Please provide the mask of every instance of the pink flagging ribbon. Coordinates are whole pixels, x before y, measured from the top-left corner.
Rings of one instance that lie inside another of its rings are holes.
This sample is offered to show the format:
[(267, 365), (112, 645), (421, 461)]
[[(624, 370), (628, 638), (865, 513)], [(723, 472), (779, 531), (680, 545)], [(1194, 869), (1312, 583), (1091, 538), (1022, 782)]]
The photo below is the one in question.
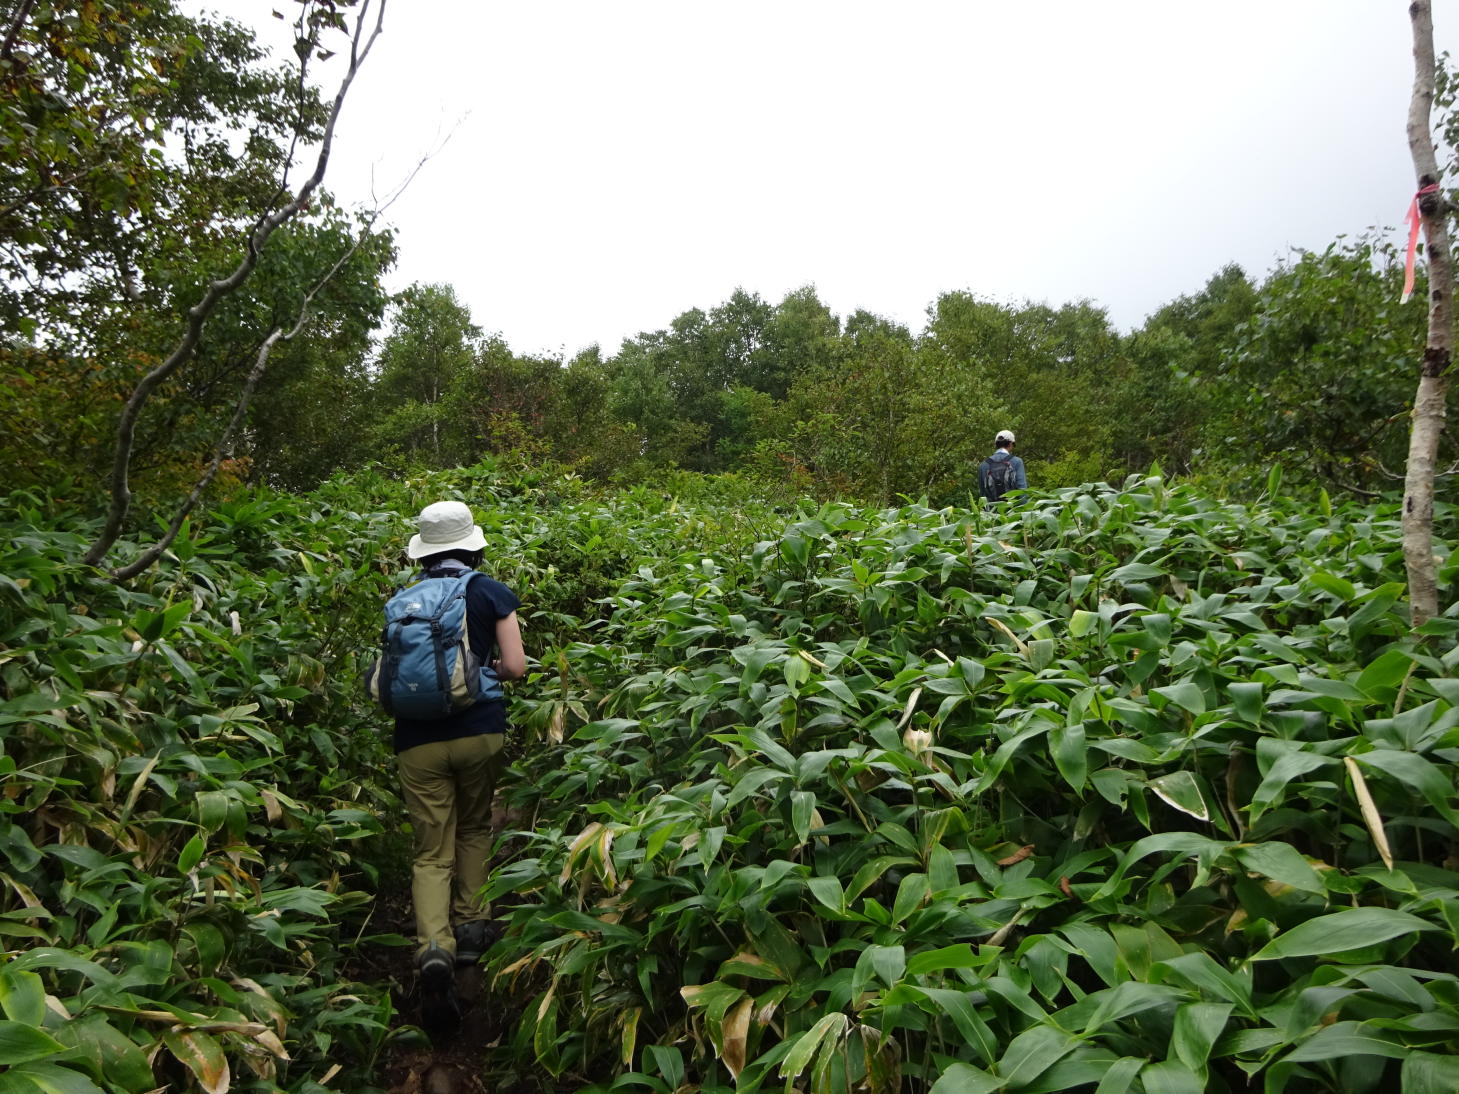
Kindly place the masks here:
[(1419, 190), (1412, 201), (1407, 216), (1409, 227), (1409, 236), (1406, 256), (1404, 285), (1400, 303), (1406, 303), (1411, 296), (1414, 288), (1416, 252), (1418, 238), (1422, 221), (1419, 205), (1419, 197), (1439, 191), (1439, 184), (1432, 184)]

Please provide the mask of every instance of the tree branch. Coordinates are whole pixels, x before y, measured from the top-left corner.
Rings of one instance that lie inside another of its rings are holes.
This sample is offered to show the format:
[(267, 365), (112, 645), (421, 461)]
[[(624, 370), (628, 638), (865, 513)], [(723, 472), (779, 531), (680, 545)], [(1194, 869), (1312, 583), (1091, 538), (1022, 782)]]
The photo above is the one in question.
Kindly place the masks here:
[(113, 570), (111, 576), (116, 583), (129, 580), (148, 569), (170, 545), (231, 452), (234, 437), (245, 416), (252, 397), (263, 376), (272, 352), (278, 342), (289, 342), (300, 333), (309, 319), (315, 297), (332, 281), (370, 236), (377, 221), (407, 189), (429, 158), (429, 154), (423, 156), (386, 201), (375, 206), (354, 240), (324, 274), (315, 281), (301, 301), (299, 313), (292, 327), (288, 331), (276, 326), (262, 343), (230, 421), (216, 444), (210, 464), (177, 511), (162, 538), (148, 548), (131, 563)]
[(364, 0), (352, 38), (350, 65), (342, 79), (330, 111), (313, 171), (290, 201), (276, 211), (262, 215), (248, 236), (246, 254), (227, 276), (210, 282), (202, 299), (189, 310), (184, 333), (168, 357), (143, 377), (124, 405), (117, 427), (110, 491), (111, 499), (104, 528), (83, 558), (86, 565), (99, 565), (119, 537), (130, 508), (129, 468), (137, 420), (153, 393), (193, 357), (205, 324), (218, 305), (245, 282), (257, 264), (267, 242), (277, 228), (300, 212), (323, 180), (330, 156), (335, 129), (351, 84), (382, 31), (387, 0), (381, 0), (372, 32), (363, 39), (371, 0)]
[(17, 11), (8, 29), (3, 43), (0, 47), (0, 57), (8, 61), (12, 59), (14, 47), (18, 39), (21, 30), (35, 5), (36, 0), (24, 0)]

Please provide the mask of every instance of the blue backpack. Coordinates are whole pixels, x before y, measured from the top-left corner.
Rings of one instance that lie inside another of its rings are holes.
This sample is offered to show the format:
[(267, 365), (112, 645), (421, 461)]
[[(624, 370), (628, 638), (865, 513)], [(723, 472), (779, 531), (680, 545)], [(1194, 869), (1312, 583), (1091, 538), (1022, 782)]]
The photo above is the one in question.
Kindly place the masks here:
[(371, 666), (366, 677), (366, 691), (388, 712), (400, 718), (423, 720), (443, 718), (482, 702), (504, 698), (498, 676), (469, 646), (465, 592), (476, 571), (450, 571), (443, 574), (427, 572), (418, 580), (395, 594), (386, 604), (380, 656)]

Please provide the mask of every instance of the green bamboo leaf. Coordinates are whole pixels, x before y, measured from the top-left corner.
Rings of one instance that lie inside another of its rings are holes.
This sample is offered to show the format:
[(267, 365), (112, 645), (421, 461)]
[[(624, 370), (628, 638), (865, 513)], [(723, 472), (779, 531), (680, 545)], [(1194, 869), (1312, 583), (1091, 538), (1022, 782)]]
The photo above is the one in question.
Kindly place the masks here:
[(1204, 691), (1194, 681), (1186, 680), (1168, 686), (1153, 688), (1152, 693), (1160, 696), (1175, 705), (1197, 716), (1204, 714), (1208, 708)]
[(998, 1071), (1003, 1077), (1007, 1087), (1011, 1089), (1030, 1083), (1079, 1046), (1081, 1042), (1069, 1033), (1048, 1025), (1037, 1025), (1019, 1034), (1008, 1045), (998, 1065)]
[[(680, 989), (680, 994), (687, 1006), (703, 1009), (713, 1022), (722, 1021), (729, 1008), (745, 997), (747, 992), (742, 988), (717, 980), (706, 984), (685, 986)], [(721, 972), (728, 966), (730, 972), (746, 976), (747, 970), (757, 968), (753, 963), (755, 955), (743, 955), (725, 962)]]
[(1167, 961), (1182, 955), (1181, 947), (1164, 929), (1152, 921), (1147, 921), (1140, 926), (1112, 922), (1108, 929), (1115, 940), (1126, 967), (1140, 982), (1148, 979), (1156, 962)]
[(1248, 870), (1303, 891), (1326, 895), (1326, 888), (1316, 871), (1296, 849), (1287, 843), (1267, 842), (1266, 843), (1238, 845), (1233, 848), (1233, 856)]
[(930, 1094), (985, 1094), (1004, 1089), (1003, 1081), (972, 1065), (961, 1063), (952, 1063), (941, 1075), (931, 1088)]
[(986, 769), (976, 785), (975, 793), (982, 793), (995, 784), (1016, 751), (1025, 743), (1033, 738), (1049, 732), (1051, 725), (1041, 724), (1023, 730), (1000, 745), (989, 762)]
[(1086, 922), (1065, 923), (1057, 929), (1075, 948), (1079, 955), (1084, 959), (1107, 986), (1112, 986), (1124, 979), (1124, 973), (1117, 968), (1119, 955), (1117, 946), (1107, 930), (1096, 927)]
[(1284, 1030), (1270, 1027), (1237, 1029), (1225, 1034), (1213, 1049), (1212, 1056), (1218, 1058), (1256, 1054), (1265, 1054), (1271, 1049), (1288, 1043), (1289, 1039)]
[(1146, 785), (1165, 803), (1182, 812), (1203, 821), (1210, 821), (1210, 814), (1196, 779), (1190, 771), (1180, 770), (1149, 781)]
[(1041, 638), (1028, 642), (1028, 653), (1030, 666), (1035, 672), (1039, 672), (1048, 667), (1053, 661), (1057, 651), (1057, 645), (1055, 639)]
[(1085, 1027), (1083, 1036), (1087, 1037), (1099, 1031), (1104, 1025), (1155, 1007), (1163, 1006), (1172, 1001), (1188, 997), (1189, 993), (1182, 989), (1170, 986), (1131, 980), (1120, 983), (1115, 988), (1103, 989), (1089, 998), (1099, 1000)]
[(1161, 961), (1156, 967), (1168, 970), (1187, 985), (1216, 998), (1234, 1003), (1249, 1017), (1255, 1017), (1255, 1011), (1252, 1002), (1250, 985), (1219, 964), (1207, 952), (1195, 951)]
[(194, 835), (184, 846), (178, 857), (178, 871), (183, 874), (190, 873), (198, 864), (206, 850), (206, 842), (202, 837)]
[(1265, 710), (1263, 699), (1264, 689), (1262, 683), (1245, 681), (1230, 683), (1227, 690), (1231, 697), (1234, 709), (1238, 717), (1251, 724), (1258, 724)]
[(969, 943), (960, 943), (914, 954), (907, 959), (906, 975), (913, 977), (954, 969), (983, 967), (987, 963), (987, 959), (976, 954)]
[(740, 975), (758, 979), (785, 981), (787, 978), (784, 972), (765, 959), (749, 951), (742, 951), (721, 964), (716, 975), (719, 980), (729, 975)]
[(822, 1043), (828, 1037), (838, 1038), (844, 1034), (848, 1024), (847, 1016), (840, 1012), (834, 1012), (823, 1016), (808, 1030), (797, 1038), (787, 1053), (779, 1070), (779, 1076), (793, 1081), (803, 1072)]
[(1407, 1047), (1384, 1036), (1382, 1031), (1368, 1023), (1352, 1021), (1340, 1021), (1320, 1029), (1282, 1058), (1282, 1063), (1292, 1063), (1314, 1061), (1335, 1061), (1350, 1055), (1372, 1055), (1398, 1059), (1404, 1058), (1409, 1052)]
[(212, 790), (198, 792), (196, 797), (198, 821), (204, 832), (209, 834), (214, 833), (221, 829), (228, 817), (230, 798), (226, 792)]
[(1170, 616), (1163, 612), (1152, 612), (1141, 615), (1140, 622), (1145, 631), (1153, 636), (1158, 644), (1158, 648), (1164, 648), (1170, 644), (1172, 629), (1172, 622)]
[(1259, 818), (1266, 808), (1283, 797), (1289, 785), (1302, 776), (1325, 766), (1341, 762), (1335, 758), (1318, 754), (1305, 748), (1284, 753), (1274, 762), (1253, 794), (1251, 815), (1253, 821)]
[(1094, 1093), (1095, 1094), (1127, 1094), (1132, 1088), (1136, 1077), (1149, 1060), (1137, 1057), (1122, 1057), (1111, 1062)]
[(1228, 1003), (1187, 1003), (1177, 1008), (1171, 1040), (1172, 1054), (1197, 1074), (1204, 1074), (1212, 1048), (1226, 1027), (1235, 1005)]
[(951, 1019), (963, 1041), (975, 1051), (985, 1064), (992, 1064), (997, 1057), (998, 1040), (979, 1013), (977, 1003), (979, 997), (976, 993), (945, 988), (920, 988), (920, 993)]
[(893, 906), (892, 917), (893, 924), (900, 924), (927, 900), (930, 893), (930, 883), (927, 875), (919, 872), (905, 875), (899, 885)]
[(1365, 667), (1356, 680), (1356, 688), (1373, 701), (1383, 701), (1393, 698), (1389, 693), (1395, 690), (1415, 667), (1415, 660), (1410, 652), (1391, 648)]
[(652, 1057), (656, 1068), (666, 1082), (670, 1090), (677, 1090), (683, 1083), (685, 1076), (685, 1067), (680, 1049), (674, 1046), (652, 1045), (645, 1047), (645, 1052)]
[(1109, 575), (1110, 579), (1121, 584), (1127, 584), (1131, 582), (1145, 582), (1166, 576), (1164, 571), (1153, 565), (1137, 562), (1132, 562), (1113, 570)]
[(1082, 724), (1075, 724), (1051, 729), (1049, 734), (1051, 751), (1057, 768), (1065, 780), (1076, 793), (1082, 790), (1087, 779), (1088, 755), (1085, 730)]
[(874, 971), (880, 980), (889, 987), (895, 985), (902, 977), (906, 968), (906, 956), (904, 947), (900, 946), (871, 945), (864, 948), (857, 962), (857, 972), (867, 970)]
[(940, 893), (960, 887), (960, 879), (955, 857), (948, 848), (939, 844), (928, 853), (928, 875), (933, 893)]
[(37, 973), (7, 967), (0, 970), (0, 1006), (6, 1017), (16, 1022), (37, 1027), (42, 1025), (45, 1015), (45, 988), (42, 980)]
[(102, 1094), (101, 1089), (86, 1075), (80, 1071), (53, 1063), (37, 1061), (20, 1065), (5, 1073), (0, 1082), (8, 1086), (18, 1080), (30, 1082), (44, 1094)]
[(745, 773), (728, 793), (726, 800), (727, 806), (735, 806), (768, 784), (788, 778), (789, 772), (769, 767), (756, 767)]
[(707, 869), (714, 863), (722, 846), (727, 833), (726, 826), (719, 825), (703, 830), (697, 849), (698, 856), (701, 866)]
[(741, 678), (742, 685), (754, 683), (769, 664), (779, 658), (786, 657), (787, 651), (783, 646), (777, 645), (772, 646), (761, 645), (757, 646), (741, 646), (730, 653), (745, 668)]
[(528, 1008), (533, 1018), (532, 1033), (533, 1050), (537, 1059), (551, 1072), (557, 1067), (556, 1041), (558, 1034), (558, 1024), (559, 1002), (555, 998), (555, 985), (543, 995), (532, 1001), (536, 1005)]
[(798, 868), (797, 864), (789, 859), (777, 858), (769, 861), (764, 868), (761, 877), (759, 888), (773, 891), (792, 873)]
[(1391, 749), (1382, 748), (1363, 753), (1354, 753), (1353, 758), (1360, 764), (1393, 777), (1419, 793), (1436, 810), (1454, 825), (1459, 828), (1459, 812), (1451, 803), (1454, 793), (1453, 785), (1448, 777), (1435, 765), (1423, 757), (1413, 753)]
[(45, 1058), (65, 1051), (65, 1047), (42, 1030), (21, 1021), (0, 1020), (0, 1065), (14, 1065)]
[(1324, 955), (1371, 945), (1414, 932), (1437, 930), (1437, 926), (1416, 916), (1393, 909), (1378, 907), (1360, 907), (1316, 917), (1280, 934), (1252, 957), (1253, 961)]
[(1333, 574), (1321, 571), (1316, 571), (1308, 575), (1307, 581), (1314, 586), (1335, 596), (1346, 604), (1352, 602), (1357, 595), (1357, 591), (1352, 582)]
[[(1301, 673), (1298, 678), (1296, 691), (1281, 691), (1274, 693), (1273, 700), (1289, 701), (1310, 694), (1340, 700), (1345, 703), (1362, 701), (1364, 697), (1358, 689), (1345, 681), (1308, 673)], [(1332, 707), (1340, 711), (1341, 707)]]
[(787, 562), (798, 567), (804, 567), (808, 562), (813, 543), (809, 537), (797, 534), (789, 534), (779, 542), (779, 551), (782, 558)]
[(1146, 1094), (1205, 1094), (1206, 1084), (1202, 1078), (1180, 1061), (1166, 1060), (1148, 1065), (1140, 1071), (1140, 1079)]
[(1435, 996), (1412, 975), (1401, 969), (1388, 966), (1379, 966), (1358, 974), (1357, 979), (1380, 994), (1401, 1002), (1416, 1011), (1426, 1012), (1435, 1009), (1436, 1003)]
[(839, 877), (831, 876), (819, 876), (808, 879), (807, 885), (813, 896), (824, 905), (833, 911), (840, 913), (846, 913), (845, 896)]
[(156, 1082), (146, 1055), (140, 1047), (112, 1024), (105, 1015), (94, 1013), (69, 1023), (58, 1031), (58, 1039), (74, 1047), (91, 1064), (95, 1073), (101, 1074), (116, 1088), (128, 1091), (152, 1090)]
[(1401, 1094), (1450, 1094), (1459, 1089), (1459, 1057), (1420, 1051), (1412, 1051), (1404, 1059), (1401, 1071)]
[(792, 826), (799, 845), (808, 841), (817, 799), (814, 792), (799, 790), (790, 792)]

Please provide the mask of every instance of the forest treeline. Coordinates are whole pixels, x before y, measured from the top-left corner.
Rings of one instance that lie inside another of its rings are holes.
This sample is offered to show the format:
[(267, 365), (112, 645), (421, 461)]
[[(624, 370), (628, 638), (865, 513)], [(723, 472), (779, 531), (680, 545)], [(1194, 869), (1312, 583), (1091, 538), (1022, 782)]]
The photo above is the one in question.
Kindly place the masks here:
[[(211, 457), (270, 330), (293, 322), (305, 292), (338, 266), (312, 302), (300, 336), (276, 344), (220, 478), (307, 489), (337, 471), (372, 463), (397, 471), (468, 465), (487, 455), (553, 462), (603, 482), (636, 482), (666, 469), (739, 473), (803, 493), (890, 502), (901, 495), (964, 502), (997, 428), (1013, 428), (1037, 487), (1068, 485), (1159, 467), (1239, 494), (1280, 461), (1288, 479), (1371, 497), (1400, 488), (1416, 354), (1423, 343), (1423, 306), (1399, 306), (1400, 256), (1379, 232), (1296, 253), (1262, 276), (1229, 265), (1124, 332), (1095, 301), (1007, 303), (964, 289), (937, 296), (917, 331), (865, 309), (839, 316), (807, 285), (774, 302), (744, 288), (628, 339), (612, 355), (592, 346), (570, 357), (514, 351), (448, 284), (417, 284), (392, 297), (383, 289), (398, 243), (370, 210), (344, 207), (325, 195), (275, 233), (250, 278), (211, 315), (189, 364), (158, 387), (142, 417), (131, 467), (134, 488), (164, 498), (190, 485)], [(12, 51), (23, 62), (5, 67), (0, 137), (34, 154), (5, 157), (0, 227), (0, 351), (6, 371), (0, 462), (13, 486), (69, 480), (88, 496), (104, 489), (121, 404), (176, 343), (190, 307), (245, 251), (249, 225), (279, 201), (279, 175), (296, 142), (319, 138), (326, 106), (309, 84), (268, 56), (249, 29), (221, 18), (185, 16), (168, 5), (109, 0), (66, 15), (66, 5), (41, 5)], [(1446, 466), (1459, 456), (1451, 434), (1440, 456)], [(322, 18), (350, 5), (316, 4)]]

